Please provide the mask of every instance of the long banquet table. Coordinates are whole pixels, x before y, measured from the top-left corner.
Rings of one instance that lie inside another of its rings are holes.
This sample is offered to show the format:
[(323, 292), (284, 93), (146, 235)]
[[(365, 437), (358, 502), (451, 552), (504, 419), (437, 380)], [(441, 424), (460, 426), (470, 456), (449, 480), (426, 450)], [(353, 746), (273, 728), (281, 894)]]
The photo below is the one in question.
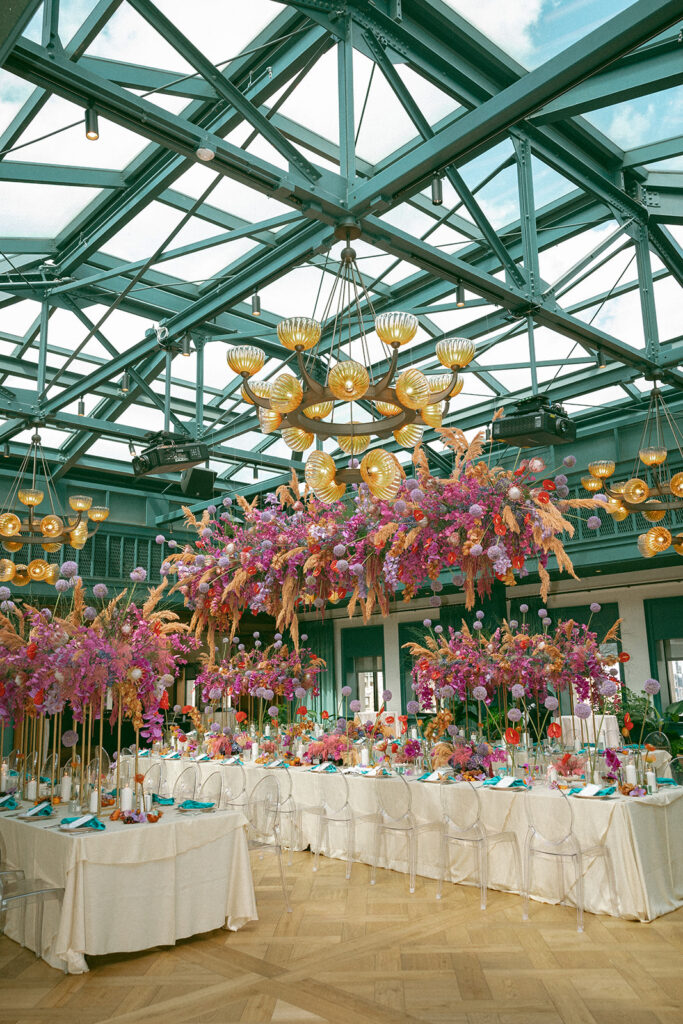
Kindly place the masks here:
[[(683, 905), (683, 787), (668, 787), (651, 796), (636, 798), (618, 796), (607, 801), (571, 799), (575, 832), (584, 848), (605, 842), (613, 861), (618, 899), (617, 917), (648, 922)], [(541, 786), (528, 793), (519, 790), (497, 791), (487, 787), (480, 788), (483, 823), (491, 830), (515, 832), (521, 855), (528, 828), (524, 800), (543, 801), (544, 812), (552, 816), (562, 795)], [(612, 914), (602, 857), (584, 861), (584, 909), (595, 914)], [(410, 780), (413, 810), (419, 822), (437, 825), (441, 819), (440, 785)], [(508, 846), (501, 844), (492, 848), (489, 863), (489, 888), (510, 892), (521, 891)], [(551, 903), (560, 901), (556, 866), (547, 858), (534, 858), (531, 899)], [(325, 786), (325, 774), (317, 775), (305, 767), (289, 768), (293, 800), (300, 808), (316, 805), (318, 780)], [(376, 787), (382, 785), (382, 779), (348, 775), (352, 810), (359, 814), (372, 813), (376, 807)], [(437, 828), (420, 836), (417, 873), (436, 880), (439, 872), (439, 840)], [(452, 849), (451, 881), (476, 885), (475, 858), (471, 850)], [(408, 872), (404, 838), (389, 838), (388, 857), (382, 856), (378, 866)], [(372, 824), (357, 824), (355, 860), (370, 864), (373, 853)], [(296, 847), (316, 849), (316, 818), (302, 811), (300, 835), (294, 837)], [(248, 793), (262, 776), (282, 774), (280, 769), (270, 769), (248, 762), (245, 766)], [(323, 852), (335, 858), (345, 857), (345, 829), (333, 826), (330, 832), (333, 848)], [(165, 761), (169, 788), (188, 761)], [(199, 762), (202, 778), (221, 767), (219, 761)], [(565, 867), (569, 901), (573, 902), (574, 886), (571, 867)], [(292, 822), (286, 820), (283, 827), (286, 837)]]
[[(8, 865), (23, 869), (26, 877), (39, 877), (66, 890), (63, 901), (48, 900), (45, 904), (43, 928), (43, 958), (51, 965), (78, 974), (88, 970), (84, 956), (137, 951), (160, 945), (171, 945), (181, 938), (222, 927), (236, 930), (257, 917), (243, 813), (235, 809), (187, 816), (169, 808), (159, 822), (126, 825), (103, 818), (107, 828), (101, 832), (79, 830), (69, 835), (50, 827), (56, 819), (27, 821), (0, 814), (0, 835), (4, 841)], [(6, 932), (10, 938), (19, 939), (19, 911), (8, 912)], [(33, 906), (28, 905), (25, 942), (32, 948), (34, 931)]]

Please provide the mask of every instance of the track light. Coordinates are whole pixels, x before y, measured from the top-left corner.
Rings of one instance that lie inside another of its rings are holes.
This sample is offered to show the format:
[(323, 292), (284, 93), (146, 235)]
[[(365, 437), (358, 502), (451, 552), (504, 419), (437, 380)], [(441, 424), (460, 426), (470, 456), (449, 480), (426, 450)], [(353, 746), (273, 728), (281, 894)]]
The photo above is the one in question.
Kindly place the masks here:
[(458, 282), (456, 289), (456, 307), (461, 308), (465, 306), (465, 291), (464, 286), (462, 282)]
[(261, 315), (261, 306), (259, 294), (255, 292), (252, 296), (251, 302), (252, 306), (252, 315), (258, 317)]
[(80, 398), (78, 404), (78, 416), (83, 417), (85, 414), (85, 403), (83, 398)]
[(258, 468), (255, 464), (253, 467), (253, 480), (258, 481)]
[(10, 447), (9, 442), (5, 442), (3, 450), (3, 457), (5, 458), (9, 458), (10, 456)]
[(205, 162), (209, 162), (215, 158), (215, 150), (211, 148), (208, 138), (203, 138), (196, 150), (196, 156), (201, 160)]
[(189, 357), (191, 354), (191, 337), (189, 333), (184, 333), (181, 344), (181, 352), (182, 356)]
[(136, 455), (136, 450), (134, 445), (132, 441), (129, 441), (128, 445), (129, 453), (131, 457), (135, 457)]
[(127, 370), (124, 370), (121, 380), (120, 385), (120, 391), (123, 393), (128, 393), (130, 386), (130, 380), (129, 375)]
[(433, 205), (438, 206), (443, 205), (443, 186), (441, 177), (437, 174), (432, 178), (431, 189), (431, 201)]
[(604, 353), (601, 348), (597, 348), (596, 354), (597, 362), (598, 367), (602, 369), (607, 367), (607, 362)]
[(98, 117), (97, 112), (92, 108), (90, 107), (86, 109), (85, 116), (85, 132), (87, 140), (96, 141), (99, 137)]

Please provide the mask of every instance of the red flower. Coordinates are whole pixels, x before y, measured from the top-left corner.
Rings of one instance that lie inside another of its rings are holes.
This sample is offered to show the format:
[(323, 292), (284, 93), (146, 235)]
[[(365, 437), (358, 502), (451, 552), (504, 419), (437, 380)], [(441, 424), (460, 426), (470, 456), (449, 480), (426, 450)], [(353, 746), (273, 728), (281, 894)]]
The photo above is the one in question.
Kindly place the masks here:
[(457, 556), (455, 552), (449, 551), (447, 555), (447, 562), (450, 566), (457, 562)]
[(395, 720), (393, 716), (388, 716), (384, 718), (387, 725), (393, 725)]
[(38, 649), (38, 647), (36, 643), (32, 641), (28, 645), (26, 649), (26, 653), (29, 660), (33, 660), (36, 656)]
[(35, 706), (42, 705), (44, 698), (44, 692), (41, 688), (41, 690), (37, 691), (33, 698), (33, 702)]
[(416, 522), (422, 521), (425, 517), (423, 512), (416, 508), (413, 512), (413, 516)]
[(632, 721), (628, 712), (624, 713), (624, 727), (623, 729), (624, 733), (629, 732), (634, 728), (634, 724)]
[(518, 731), (512, 727), (508, 727), (505, 731), (504, 737), (506, 742), (511, 745), (518, 745), (520, 741), (520, 735)]
[(168, 693), (165, 689), (162, 694), (161, 699), (159, 703), (159, 709), (164, 710), (169, 710), (169, 698)]
[(516, 555), (512, 557), (511, 562), (513, 568), (520, 569), (524, 566), (525, 562), (525, 557), (522, 555)]
[(551, 492), (556, 490), (556, 486), (554, 482), (550, 479), (546, 479), (542, 481), (542, 486), (545, 491)]
[(5, 688), (4, 684), (0, 683), (0, 697), (3, 697), (5, 694)]
[(310, 549), (311, 553), (319, 553), (321, 549), (320, 550), (320, 545), (316, 544), (310, 545)]
[(503, 525), (499, 523), (495, 525), (494, 531), (496, 535), (500, 536), (504, 536), (507, 532), (507, 528)]
[(325, 720), (329, 719), (329, 712), (325, 710), (324, 709), (321, 713), (321, 716), (324, 721)]
[(551, 722), (548, 727), (547, 732), (548, 737), (552, 739), (556, 739), (560, 738), (562, 733), (561, 726), (555, 722)]
[(618, 654), (618, 659), (620, 663), (625, 663), (630, 660), (630, 656), (627, 652), (623, 651)]
[(238, 711), (235, 716), (237, 722), (240, 723), (246, 720), (247, 718), (247, 714), (243, 711)]
[(514, 471), (514, 475), (517, 477), (521, 476), (525, 473), (526, 469), (525, 465), (520, 467)]
[(255, 575), (258, 571), (258, 567), (254, 566), (249, 566), (246, 571), (249, 576), (251, 576)]
[(181, 711), (182, 714), (188, 714), (193, 711), (193, 707), (190, 705), (184, 705), (186, 706), (182, 706)]
[(296, 714), (300, 716), (305, 716), (307, 713), (307, 708), (305, 707), (300, 707), (296, 709)]
[(550, 502), (549, 494), (545, 491), (541, 491), (536, 495), (536, 499), (539, 503), (546, 504)]

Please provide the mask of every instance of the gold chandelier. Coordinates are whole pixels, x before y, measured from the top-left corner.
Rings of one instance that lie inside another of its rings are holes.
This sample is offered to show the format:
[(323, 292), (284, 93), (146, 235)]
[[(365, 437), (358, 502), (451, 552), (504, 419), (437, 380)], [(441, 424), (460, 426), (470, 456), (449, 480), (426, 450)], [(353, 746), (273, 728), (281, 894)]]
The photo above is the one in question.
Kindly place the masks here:
[[(655, 382), (651, 395), (648, 411), (631, 478), (625, 482), (608, 485), (606, 481), (615, 473), (615, 462), (610, 460), (599, 460), (588, 465), (590, 476), (582, 478), (582, 487), (593, 494), (603, 488), (607, 496), (606, 511), (617, 521), (624, 521), (630, 514), (639, 513), (648, 523), (659, 524), (669, 512), (683, 508), (683, 471), (672, 472), (666, 462), (670, 453), (664, 439), (664, 428), (667, 424), (673, 436), (674, 448), (683, 462), (683, 438)], [(683, 555), (683, 533), (674, 536), (666, 526), (654, 525), (638, 537), (638, 548), (642, 556), (649, 558), (672, 547), (679, 555)]]
[[(3, 549), (12, 554), (18, 553), (24, 545), (39, 544), (46, 553), (58, 552), (65, 544), (79, 551), (108, 516), (109, 508), (102, 506), (94, 506), (92, 497), (85, 495), (71, 495), (68, 500), (71, 513), (64, 513), (57, 502), (55, 490), (43, 454), (40, 435), (36, 432), (31, 439), (31, 443), (9, 492), (7, 500), (0, 513), (0, 534)], [(42, 558), (34, 559), (25, 564), (6, 558), (0, 558), (0, 582), (24, 586), (31, 582), (45, 582), (54, 584), (59, 576), (59, 566)], [(34, 511), (43, 503), (46, 491), (50, 509), (47, 514), (38, 514)], [(45, 482), (44, 490), (37, 486), (40, 470)], [(89, 532), (89, 522), (95, 523), (94, 529)]]
[[(399, 349), (414, 338), (418, 328), (417, 316), (402, 312), (387, 312), (377, 315), (359, 272), (351, 239), (359, 236), (358, 229), (341, 226), (336, 235), (346, 240), (335, 279), (321, 319), (298, 317), (282, 320), (276, 328), (281, 344), (295, 355), (298, 375), (284, 371), (271, 382), (250, 380), (265, 364), (265, 354), (253, 345), (228, 349), (227, 362), (232, 371), (243, 376), (242, 398), (257, 407), (260, 425), (264, 434), (279, 430), (292, 451), (305, 452), (317, 439), (335, 437), (340, 448), (352, 457), (348, 468), (339, 469), (330, 455), (317, 449), (308, 457), (304, 473), (308, 485), (322, 502), (331, 503), (342, 498), (347, 484), (362, 479), (376, 498), (391, 499), (398, 491), (403, 473), (397, 458), (384, 448), (375, 448), (365, 454), (359, 464), (354, 457), (366, 451), (373, 436), (386, 439), (392, 435), (399, 445), (412, 448), (421, 440), (424, 426), (440, 427), (449, 399), (462, 391), (463, 381), (457, 370), (467, 366), (475, 354), (474, 342), (466, 338), (447, 338), (436, 343), (436, 356), (448, 372), (430, 376), (411, 366), (396, 375)], [(361, 303), (364, 299), (371, 314), (373, 325), (389, 363), (386, 373), (375, 380)], [(324, 324), (331, 326), (330, 356), (326, 362), (317, 351)], [(374, 419), (354, 420), (353, 405), (362, 401)], [(337, 403), (349, 403), (349, 420), (334, 422)], [(342, 345), (354, 346), (358, 358), (342, 358)], [(324, 368), (320, 381), (314, 371)]]

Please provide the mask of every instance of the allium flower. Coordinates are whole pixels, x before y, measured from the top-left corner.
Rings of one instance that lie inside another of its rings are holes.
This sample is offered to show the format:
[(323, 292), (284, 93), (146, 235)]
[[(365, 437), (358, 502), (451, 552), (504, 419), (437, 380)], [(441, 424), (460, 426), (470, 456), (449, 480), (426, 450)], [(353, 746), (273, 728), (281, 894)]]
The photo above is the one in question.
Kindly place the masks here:
[(213, 535), (211, 529), (207, 527), (201, 531), (201, 536), (203, 540), (210, 540)]
[(483, 620), (484, 616), (484, 612), (480, 610), (478, 610), (475, 614), (477, 619), (479, 620)]
[(469, 509), (469, 513), (473, 516), (478, 518), (484, 515), (484, 508), (480, 505), (474, 502)]
[(404, 515), (407, 510), (407, 504), (402, 500), (400, 499), (394, 503), (394, 511), (399, 515)]
[(482, 629), (483, 627), (481, 621), (477, 620), (473, 623), (473, 628), (478, 631)]
[(130, 579), (135, 583), (140, 582), (144, 582), (147, 577), (147, 572), (145, 568), (138, 566), (130, 573)]
[(349, 706), (351, 711), (355, 713), (360, 711), (361, 707), (361, 702), (355, 698), (353, 701), (351, 701)]
[(478, 543), (476, 543), (471, 546), (470, 550), (470, 554), (474, 557), (479, 557), (483, 552), (483, 547)]
[(591, 530), (598, 530), (601, 526), (601, 520), (597, 515), (593, 515), (588, 518), (586, 524), (587, 528)]
[(551, 621), (550, 617), (546, 616), (542, 621), (543, 626), (547, 627), (551, 625), (552, 619)]
[(487, 698), (488, 694), (486, 688), (482, 686), (477, 686), (472, 690), (472, 695), (476, 701), (483, 701)]
[(351, 687), (347, 686), (343, 686), (341, 689), (341, 694), (343, 697), (347, 697), (351, 695), (352, 689), (351, 691)]
[(108, 594), (108, 589), (106, 584), (100, 582), (94, 585), (93, 589), (93, 593), (96, 598), (101, 599), (105, 598)]
[(306, 696), (306, 690), (302, 687), (297, 687), (294, 692), (295, 696), (300, 700), (304, 700)]
[(160, 534), (158, 534), (155, 538), (155, 542), (160, 545), (164, 544), (165, 540), (165, 539), (164, 535)]
[(579, 703), (575, 705), (575, 713), (578, 718), (585, 720), (591, 717), (592, 710), (589, 704), (585, 703)]
[(168, 547), (173, 549), (177, 547), (177, 541), (174, 539), (170, 539), (168, 542)]
[(575, 466), (577, 460), (575, 456), (571, 454), (564, 457), (563, 462), (564, 466), (571, 468)]
[(268, 700), (272, 700), (274, 696), (274, 692), (271, 688), (267, 688), (263, 690), (263, 699)]
[(66, 561), (60, 565), (60, 569), (62, 576), (68, 579), (74, 576), (78, 573), (78, 564), (74, 561)]
[(650, 678), (645, 681), (644, 687), (644, 691), (649, 695), (656, 695), (660, 690), (660, 684), (656, 679)]
[(205, 582), (199, 583), (198, 592), (204, 594), (208, 593), (210, 588), (209, 583)]
[(538, 614), (539, 618), (543, 619), (543, 618), (547, 617), (548, 613), (546, 609), (542, 608), (540, 609), (539, 610), (537, 614)]
[(270, 717), (274, 719), (278, 716), (278, 709), (276, 706), (273, 706), (269, 707), (267, 712)]
[(217, 509), (216, 505), (212, 504), (207, 507), (208, 514), (212, 516), (216, 513)]
[(97, 617), (97, 611), (93, 606), (89, 606), (84, 609), (83, 614), (83, 618), (87, 621), (92, 621)]
[(556, 711), (558, 709), (559, 705), (557, 698), (549, 694), (544, 701), (544, 705), (547, 711), (552, 712)]
[(340, 543), (335, 545), (333, 549), (333, 554), (336, 559), (342, 558), (346, 551), (346, 546)]
[(65, 747), (70, 748), (76, 745), (78, 741), (78, 733), (74, 730), (66, 730), (62, 735), (62, 743)]
[(600, 612), (601, 610), (601, 606), (598, 602), (593, 602), (589, 605), (591, 613), (596, 614)]
[(349, 564), (347, 560), (342, 558), (337, 560), (337, 570), (341, 573), (348, 571), (349, 567)]
[(434, 594), (429, 598), (429, 605), (432, 607), (440, 607), (441, 603), (441, 599), (438, 595)]
[(225, 496), (222, 501), (223, 506), (227, 508), (231, 506), (232, 504), (232, 498), (228, 496)]
[(439, 634), (443, 633), (443, 627), (439, 624), (437, 624), (434, 628), (434, 633)]
[(568, 481), (566, 475), (560, 473), (555, 475), (554, 480), (557, 485), (566, 485)]
[(453, 724), (449, 724), (447, 727), (447, 731), (450, 736), (453, 737), (457, 736), (459, 731), (457, 726)]
[(64, 593), (69, 589), (69, 585), (68, 580), (64, 579), (58, 579), (55, 584), (55, 590), (59, 593)]
[(526, 614), (528, 612), (529, 608), (527, 604), (523, 603), (524, 604), (520, 604), (520, 611), (522, 614)]
[(517, 620), (512, 619), (509, 623), (511, 629), (513, 629), (513, 630), (518, 628), (519, 624)]
[(511, 696), (515, 699), (522, 699), (525, 695), (525, 689), (523, 685), (517, 683), (512, 686), (511, 691)]
[(9, 588), (3, 585), (0, 589), (0, 600), (8, 600), (11, 596), (11, 592)]
[(407, 702), (406, 706), (406, 710), (409, 715), (417, 715), (420, 709), (420, 704), (416, 701), (412, 700)]
[(616, 695), (618, 691), (618, 686), (614, 679), (606, 679), (600, 687), (600, 693), (603, 697), (610, 698)]
[(556, 491), (557, 496), (561, 498), (567, 498), (569, 495), (569, 489), (567, 485), (558, 485)]
[(430, 628), (432, 624), (432, 620), (427, 618), (423, 620), (423, 626), (426, 628)]
[(517, 722), (521, 720), (522, 716), (522, 713), (520, 709), (515, 707), (513, 707), (508, 710), (507, 715), (508, 719), (513, 722)]
[(382, 700), (385, 701), (389, 701), (391, 700), (393, 695), (391, 690), (387, 689), (385, 689), (382, 693)]

